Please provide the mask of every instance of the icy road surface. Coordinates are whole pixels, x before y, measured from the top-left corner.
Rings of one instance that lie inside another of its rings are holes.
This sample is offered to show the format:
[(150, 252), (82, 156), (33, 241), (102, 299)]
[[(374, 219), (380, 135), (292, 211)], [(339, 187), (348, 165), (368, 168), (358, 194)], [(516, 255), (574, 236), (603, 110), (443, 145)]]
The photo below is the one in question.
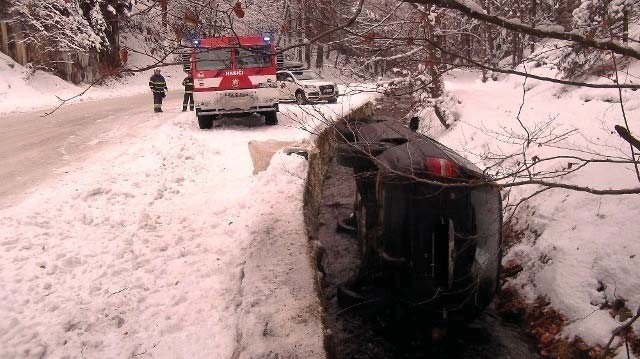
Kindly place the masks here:
[[(0, 131), (0, 164), (0, 205), (4, 206), (16, 199), (15, 195), (22, 195), (32, 187), (40, 183), (54, 171), (70, 163), (76, 163), (86, 160), (87, 156), (106, 145), (117, 143), (137, 135), (150, 128), (159, 126), (166, 121), (166, 117), (154, 116), (152, 111), (153, 105), (149, 94), (118, 98), (64, 106), (49, 116), (45, 116), (46, 110), (22, 113), (12, 113), (2, 116)], [(181, 93), (169, 93), (164, 108), (179, 108), (182, 99)]]
[(313, 289), (302, 214), (302, 196), (307, 163), (299, 156), (276, 155), (269, 169), (255, 177), (247, 146), (250, 140), (297, 140), (306, 138), (321, 120), (304, 130), (299, 125), (312, 123), (311, 118), (323, 114), (333, 118), (368, 100), (367, 94), (342, 98), (340, 104), (300, 107), (283, 104), (278, 126), (263, 126), (261, 117), (223, 120), (223, 126), (209, 131), (199, 130), (193, 112), (181, 113), (178, 99), (170, 97), (161, 115), (152, 113), (148, 95), (69, 106), (47, 119), (38, 118), (39, 113), (14, 114), (2, 120), (0, 221), (0, 358), (240, 358), (270, 354), (269, 338), (275, 340), (281, 356), (296, 352), (305, 357), (323, 357), (318, 300)]

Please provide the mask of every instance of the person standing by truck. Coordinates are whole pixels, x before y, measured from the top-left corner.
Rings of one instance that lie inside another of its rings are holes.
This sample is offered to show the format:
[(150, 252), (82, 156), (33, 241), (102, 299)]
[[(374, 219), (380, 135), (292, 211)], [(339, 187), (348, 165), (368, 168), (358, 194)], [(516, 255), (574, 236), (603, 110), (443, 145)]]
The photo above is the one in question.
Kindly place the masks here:
[(194, 109), (194, 99), (193, 95), (194, 89), (194, 81), (191, 75), (189, 75), (183, 80), (182, 85), (184, 86), (185, 90), (183, 104), (183, 108), (182, 110), (183, 112), (187, 110), (187, 105), (189, 105), (191, 111), (195, 110)]
[(154, 71), (154, 76), (153, 74), (149, 81), (149, 86), (153, 93), (154, 103), (154, 112), (162, 112), (162, 102), (164, 97), (166, 97), (165, 90), (167, 90), (166, 82), (163, 76), (160, 74), (161, 72), (160, 68), (155, 68)]

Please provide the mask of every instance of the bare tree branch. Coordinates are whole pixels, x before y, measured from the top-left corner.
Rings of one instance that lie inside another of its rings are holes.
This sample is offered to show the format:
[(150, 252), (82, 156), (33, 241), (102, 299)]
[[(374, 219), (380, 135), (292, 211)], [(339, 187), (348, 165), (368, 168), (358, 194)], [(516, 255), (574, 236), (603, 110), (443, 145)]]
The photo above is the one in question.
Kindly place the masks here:
[(457, 11), (471, 18), (499, 26), (512, 31), (541, 38), (549, 38), (561, 40), (571, 41), (584, 46), (602, 50), (611, 51), (617, 54), (628, 56), (640, 60), (640, 52), (628, 46), (621, 45), (613, 41), (605, 40), (591, 39), (584, 35), (574, 32), (558, 31), (557, 27), (537, 27), (525, 24), (518, 20), (506, 19), (499, 16), (486, 14), (481, 8), (471, 5), (476, 3), (467, 1), (463, 2), (458, 0), (401, 0), (405, 2), (426, 5), (432, 5)]
[(625, 127), (616, 124), (615, 129), (619, 136), (628, 142), (634, 147), (639, 150), (640, 150), (640, 140), (639, 140), (632, 135)]

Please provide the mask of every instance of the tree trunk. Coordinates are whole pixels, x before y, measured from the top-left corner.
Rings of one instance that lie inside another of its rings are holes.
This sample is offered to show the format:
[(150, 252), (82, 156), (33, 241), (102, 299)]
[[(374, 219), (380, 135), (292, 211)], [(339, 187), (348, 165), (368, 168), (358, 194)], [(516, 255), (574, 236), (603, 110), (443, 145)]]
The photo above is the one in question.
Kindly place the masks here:
[[(537, 14), (538, 0), (532, 0), (530, 13), (531, 21), (532, 26), (536, 26), (537, 22)], [(535, 41), (531, 41), (530, 48), (532, 54), (535, 50)]]
[(514, 68), (517, 66), (518, 62), (517, 58), (518, 50), (519, 35), (518, 34), (514, 32), (512, 35), (512, 50), (511, 48), (512, 54), (512, 67)]
[(291, 14), (290, 6), (289, 1), (285, 1), (284, 6), (284, 22), (283, 26), (281, 30), (281, 35), (279, 40), (278, 38), (278, 43), (282, 38), (283, 44), (282, 42), (282, 47), (288, 47), (291, 42), (290, 36), (292, 27)]
[[(444, 93), (444, 83), (441, 75), (439, 71), (442, 65), (442, 57), (440, 52), (433, 46), (431, 46), (428, 55), (426, 67), (427, 71), (431, 78), (431, 85), (429, 88), (430, 97), (434, 99), (442, 97)], [(442, 46), (442, 36), (434, 35), (434, 31), (438, 26), (440, 22), (440, 15), (436, 15), (432, 25), (431, 20), (427, 20), (427, 34), (438, 46)]]
[[(524, 58), (524, 54), (525, 44), (528, 38), (528, 36), (523, 34), (518, 36), (518, 43), (517, 60), (518, 64), (522, 63), (522, 62)], [(520, 15), (520, 20), (523, 24), (525, 21), (525, 9), (524, 4), (518, 3), (517, 7)]]
[[(491, 25), (485, 22), (483, 25), (486, 39), (485, 62), (493, 66), (494, 50), (495, 52), (494, 40)], [(489, 16), (491, 14), (491, 4), (490, 0), (485, 0), (485, 10)]]
[(312, 50), (311, 45), (308, 41), (313, 37), (312, 31), (311, 20), (312, 13), (311, 12), (311, 0), (304, 0), (304, 24), (305, 44), (306, 42), (305, 49), (305, 59), (306, 67), (309, 68), (311, 67), (312, 54)]
[(465, 34), (466, 41), (467, 47), (467, 53), (466, 55), (468, 59), (472, 59), (473, 57), (473, 52), (472, 54), (473, 46), (472, 38), (471, 34)]
[[(303, 9), (299, 7), (299, 11), (297, 15), (298, 15), (296, 23), (296, 30), (297, 43), (299, 44), (303, 44), (303, 34), (304, 36), (303, 27), (303, 18), (302, 20)], [(298, 61), (302, 63), (304, 60), (303, 55), (304, 55), (302, 46), (299, 46), (296, 51), (297, 53), (297, 57)]]
[[(300, 63), (304, 62), (304, 55), (303, 48), (301, 45), (297, 50), (297, 58)], [(302, 45), (303, 44), (303, 40), (301, 39), (299, 39), (298, 43)]]
[(6, 54), (7, 55), (9, 55), (9, 39), (7, 22), (5, 21), (1, 21), (0, 23), (0, 27), (2, 43), (2, 52)]
[(166, 30), (168, 22), (167, 21), (168, 0), (160, 0), (161, 5), (162, 19), (162, 25)]
[(322, 43), (318, 43), (317, 45), (317, 49), (315, 66), (317, 69), (321, 69), (323, 67), (324, 53), (324, 46)]
[(629, 9), (624, 8), (626, 9), (623, 12), (623, 42), (624, 44), (628, 44), (629, 38)]

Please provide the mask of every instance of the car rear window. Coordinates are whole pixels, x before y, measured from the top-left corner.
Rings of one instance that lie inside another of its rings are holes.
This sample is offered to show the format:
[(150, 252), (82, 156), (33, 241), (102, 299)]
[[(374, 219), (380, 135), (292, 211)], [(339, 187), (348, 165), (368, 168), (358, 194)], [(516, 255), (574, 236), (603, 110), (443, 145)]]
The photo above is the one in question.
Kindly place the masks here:
[(309, 80), (322, 79), (322, 76), (312, 71), (297, 71), (292, 74), (299, 80)]

